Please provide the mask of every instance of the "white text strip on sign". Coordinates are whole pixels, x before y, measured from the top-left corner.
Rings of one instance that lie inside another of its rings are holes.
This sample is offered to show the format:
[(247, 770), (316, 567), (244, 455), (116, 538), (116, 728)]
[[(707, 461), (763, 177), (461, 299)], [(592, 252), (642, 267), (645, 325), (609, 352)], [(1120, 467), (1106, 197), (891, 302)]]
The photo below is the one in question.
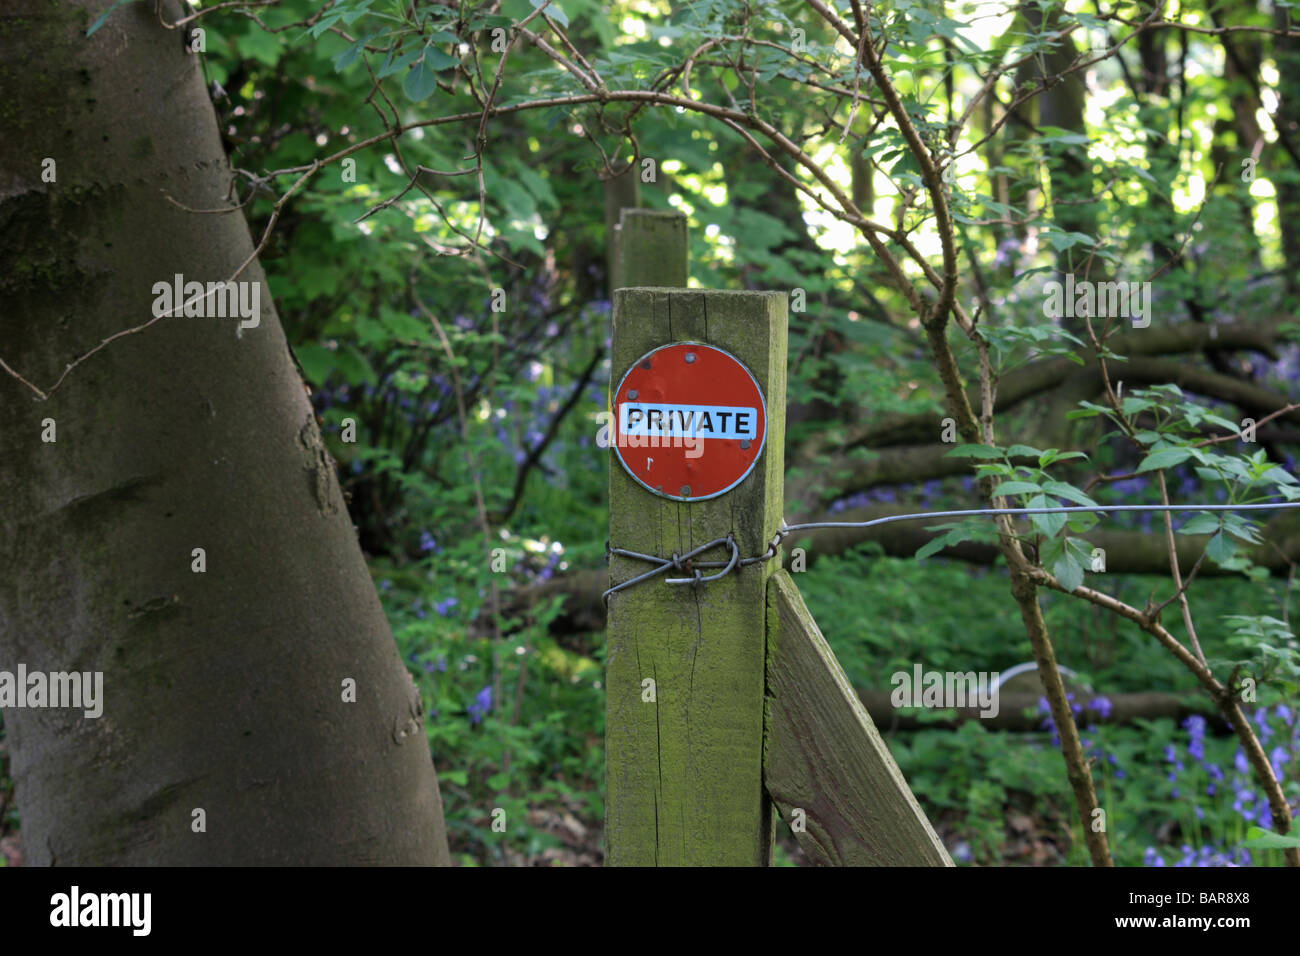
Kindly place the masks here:
[(672, 436), (705, 438), (754, 440), (757, 436), (758, 412), (757, 408), (708, 405), (686, 405), (624, 402), (620, 406), (619, 434), (645, 436)]

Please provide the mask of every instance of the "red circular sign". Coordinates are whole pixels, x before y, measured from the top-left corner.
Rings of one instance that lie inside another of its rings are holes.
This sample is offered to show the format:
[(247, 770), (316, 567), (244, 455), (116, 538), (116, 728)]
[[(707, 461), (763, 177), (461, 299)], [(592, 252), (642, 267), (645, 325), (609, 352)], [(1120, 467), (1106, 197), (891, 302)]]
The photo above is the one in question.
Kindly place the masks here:
[(659, 347), (640, 358), (624, 376), (613, 396), (612, 444), (623, 467), (640, 484), (652, 493), (677, 500), (702, 500), (716, 497), (733, 489), (751, 472), (765, 444), (766, 418), (764, 398), (756, 380), (744, 365), (724, 350), (700, 343), (681, 342)]

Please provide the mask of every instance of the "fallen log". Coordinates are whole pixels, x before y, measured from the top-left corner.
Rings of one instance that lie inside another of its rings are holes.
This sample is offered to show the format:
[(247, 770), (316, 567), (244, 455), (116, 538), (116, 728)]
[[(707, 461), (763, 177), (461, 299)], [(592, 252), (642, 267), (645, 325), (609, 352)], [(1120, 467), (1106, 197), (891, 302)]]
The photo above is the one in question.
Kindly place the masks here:
[[(1002, 691), (997, 716), (981, 717), (978, 706), (926, 713), (918, 708), (896, 709), (891, 700), (891, 690), (866, 689), (857, 692), (881, 733), (930, 729), (954, 729), (969, 720), (978, 720), (989, 730), (1041, 731), (1046, 715), (1038, 710), (1039, 695), (1031, 691)], [(1128, 724), (1138, 719), (1172, 718), (1181, 721), (1194, 713), (1205, 717), (1210, 728), (1228, 734), (1228, 728), (1209, 700), (1194, 693), (1137, 692), (1101, 695), (1111, 702), (1109, 713), (1104, 717), (1095, 710), (1087, 710), (1077, 718), (1081, 728), (1091, 724)], [(1076, 701), (1086, 705), (1091, 697)]]

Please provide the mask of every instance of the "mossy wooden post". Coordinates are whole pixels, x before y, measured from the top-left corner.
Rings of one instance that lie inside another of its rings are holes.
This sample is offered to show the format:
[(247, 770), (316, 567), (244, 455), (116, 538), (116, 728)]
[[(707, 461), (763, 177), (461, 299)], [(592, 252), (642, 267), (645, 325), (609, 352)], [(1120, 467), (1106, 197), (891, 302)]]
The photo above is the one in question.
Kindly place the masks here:
[(614, 266), (613, 289), (634, 286), (655, 286), (683, 288), (687, 285), (688, 265), (687, 222), (684, 214), (674, 210), (625, 209), (621, 210), (614, 234)]
[(622, 211), (626, 208), (636, 208), (639, 204), (639, 179), (635, 167), (629, 164), (623, 172), (603, 181), (607, 284), (611, 297), (614, 290), (620, 286), (617, 280), (618, 258), (616, 239), (617, 229)]
[[(668, 585), (663, 575), (611, 595), (608, 604), (606, 769), (607, 862), (612, 865), (765, 865), (770, 861), (772, 813), (762, 780), (766, 587), (777, 561), (752, 564), (705, 585)], [(696, 502), (674, 501), (651, 494), (629, 476), (610, 450), (610, 542), (613, 547), (662, 556), (685, 552), (732, 532), (743, 557), (763, 554), (780, 524), (782, 509), (788, 308), (785, 293), (696, 291), (636, 287), (621, 289), (614, 295), (611, 382), (614, 388), (635, 361), (656, 347), (678, 341), (702, 342), (726, 350), (748, 367), (766, 399), (767, 441), (752, 471), (736, 488), (718, 497)], [(651, 568), (646, 563), (614, 555), (610, 564), (611, 583), (618, 584)], [(725, 559), (729, 552), (722, 546), (700, 558)]]
[(767, 746), (765, 760), (765, 787), (812, 861), (824, 865), (870, 865), (949, 866), (953, 863), (804, 603), (788, 572), (778, 569), (768, 581)]

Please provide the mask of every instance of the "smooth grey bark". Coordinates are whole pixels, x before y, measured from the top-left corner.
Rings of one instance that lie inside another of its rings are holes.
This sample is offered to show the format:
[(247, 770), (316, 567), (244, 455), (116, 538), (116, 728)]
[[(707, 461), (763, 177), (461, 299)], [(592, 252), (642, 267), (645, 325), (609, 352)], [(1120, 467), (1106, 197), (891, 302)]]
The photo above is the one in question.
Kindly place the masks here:
[[(449, 862), (442, 811), (418, 694), (394, 644), (259, 266), (239, 278), (262, 283), (260, 324), (237, 335), (239, 319), (171, 317), (115, 341), (76, 368), (46, 402), (0, 369), (0, 670), (103, 671), (105, 708), (99, 720), (70, 709), (5, 710), (26, 860), (32, 864), (430, 864)], [(89, 39), (84, 31), (109, 0), (78, 5), (22, 0), (7, 6), (0, 35), (0, 262), (0, 360), (44, 390), (71, 361), (110, 335), (152, 318), (153, 285), (180, 273), (188, 280), (225, 280), (253, 249), (244, 215), (194, 215), (170, 203), (164, 194), (195, 210), (222, 207), (230, 175), (197, 59), (184, 51), (181, 33), (160, 27), (152, 3), (123, 6)], [(45, 157), (56, 160), (57, 182), (41, 181)], [(206, 572), (191, 570), (194, 548), (206, 549)], [(56, 422), (56, 443), (41, 441), (44, 419)], [(206, 833), (192, 831), (195, 809), (206, 814)], [(345, 679), (356, 682), (355, 704), (342, 699)], [(163, 14), (175, 21), (182, 8), (168, 0)]]

